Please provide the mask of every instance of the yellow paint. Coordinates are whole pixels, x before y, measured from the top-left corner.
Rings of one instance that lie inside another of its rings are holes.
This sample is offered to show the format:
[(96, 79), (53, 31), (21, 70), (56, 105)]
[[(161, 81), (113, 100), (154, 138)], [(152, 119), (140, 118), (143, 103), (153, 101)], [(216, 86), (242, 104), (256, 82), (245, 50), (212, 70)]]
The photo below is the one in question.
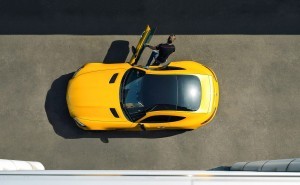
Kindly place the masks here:
[(141, 51), (144, 45), (146, 40), (150, 33), (151, 29), (149, 25), (147, 25), (145, 30), (142, 34), (140, 39), (136, 47), (136, 53), (134, 54), (133, 55), (129, 62), (132, 66), (135, 63), (136, 59), (138, 56), (139, 55), (141, 54)]
[[(146, 70), (140, 67), (132, 66), (127, 63), (112, 64), (96, 63), (89, 63), (83, 66), (74, 76), (69, 82), (67, 90), (67, 102), (70, 114), (74, 118), (75, 118), (87, 127), (80, 127), (87, 130), (112, 130), (116, 129), (133, 130), (140, 130), (139, 123), (144, 124), (147, 130), (170, 129), (195, 129), (206, 124), (213, 119), (217, 109), (219, 100), (219, 86), (215, 75), (212, 70), (196, 62), (190, 61), (180, 61), (176, 62), (171, 62), (169, 66), (183, 68), (183, 70)], [(119, 98), (121, 81), (125, 72), (131, 68), (137, 68), (146, 72), (146, 74), (160, 75), (181, 74), (198, 76), (201, 82), (202, 96), (200, 107), (197, 111), (192, 112), (184, 111), (158, 111), (148, 112), (145, 117), (133, 123), (128, 120), (123, 113), (120, 103), (120, 96)], [(155, 115), (169, 115), (186, 117), (184, 119), (179, 121), (166, 123), (141, 123), (146, 118)], [(115, 108), (120, 118), (115, 118), (111, 113), (110, 108)], [(114, 83), (110, 84), (109, 81), (115, 73), (119, 73)]]

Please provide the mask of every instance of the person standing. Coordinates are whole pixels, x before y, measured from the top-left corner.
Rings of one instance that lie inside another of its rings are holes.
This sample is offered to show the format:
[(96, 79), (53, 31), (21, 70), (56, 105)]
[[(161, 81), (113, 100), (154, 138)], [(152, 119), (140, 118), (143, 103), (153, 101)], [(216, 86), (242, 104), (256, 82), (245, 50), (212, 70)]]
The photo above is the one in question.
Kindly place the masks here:
[(167, 43), (162, 43), (156, 46), (152, 46), (148, 44), (145, 44), (145, 47), (147, 47), (153, 50), (146, 65), (146, 68), (149, 68), (153, 60), (154, 59), (155, 59), (152, 65), (155, 66), (167, 67), (170, 62), (167, 61), (168, 57), (173, 53), (175, 52), (175, 48), (174, 44), (173, 44), (176, 39), (176, 36), (172, 34), (172, 35), (169, 36), (167, 40)]

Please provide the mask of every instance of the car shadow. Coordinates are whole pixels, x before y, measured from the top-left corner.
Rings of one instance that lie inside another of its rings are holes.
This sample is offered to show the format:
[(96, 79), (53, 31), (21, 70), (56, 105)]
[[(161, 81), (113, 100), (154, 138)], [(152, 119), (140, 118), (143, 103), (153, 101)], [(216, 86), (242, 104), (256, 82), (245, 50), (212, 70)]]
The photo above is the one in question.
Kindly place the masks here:
[[(151, 139), (168, 137), (183, 133), (186, 131), (169, 130), (151, 131), (87, 131), (83, 130), (77, 127), (74, 121), (70, 116), (68, 110), (66, 99), (66, 92), (68, 83), (74, 74), (74, 72), (60, 76), (60, 77), (54, 80), (50, 88), (47, 93), (44, 107), (46, 112), (49, 123), (51, 124), (56, 134), (64, 138), (68, 139), (91, 138), (99, 138), (102, 142), (107, 143), (109, 142), (109, 138), (147, 138)], [(121, 49), (126, 46), (128, 47), (128, 41), (114, 41), (111, 46), (105, 58), (107, 63), (113, 63), (116, 61), (124, 61), (125, 54), (119, 54), (113, 57), (113, 52), (119, 53), (121, 51), (115, 49), (117, 48)], [(127, 53), (126, 58), (129, 52), (125, 49)]]
[(126, 60), (129, 53), (129, 42), (124, 40), (116, 40), (111, 43), (110, 48), (109, 48), (105, 57), (103, 60), (103, 63), (109, 64), (112, 63), (124, 63)]

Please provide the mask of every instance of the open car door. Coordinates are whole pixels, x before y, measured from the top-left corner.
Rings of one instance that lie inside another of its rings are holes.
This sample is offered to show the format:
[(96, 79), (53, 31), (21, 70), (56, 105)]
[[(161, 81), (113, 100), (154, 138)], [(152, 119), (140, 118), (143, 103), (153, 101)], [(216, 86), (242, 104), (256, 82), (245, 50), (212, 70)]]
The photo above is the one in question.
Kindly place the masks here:
[(133, 51), (133, 54), (129, 62), (131, 65), (135, 65), (137, 64), (140, 57), (145, 47), (145, 43), (149, 43), (156, 29), (151, 29), (149, 25), (147, 25), (146, 28), (142, 34), (140, 39), (136, 47), (135, 46), (135, 51)]

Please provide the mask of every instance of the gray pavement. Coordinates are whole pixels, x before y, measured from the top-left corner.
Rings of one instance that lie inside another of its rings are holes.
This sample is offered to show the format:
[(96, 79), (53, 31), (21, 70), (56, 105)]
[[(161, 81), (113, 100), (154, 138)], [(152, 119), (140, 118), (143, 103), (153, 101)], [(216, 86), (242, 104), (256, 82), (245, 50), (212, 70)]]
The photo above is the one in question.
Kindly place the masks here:
[[(47, 169), (126, 169), (193, 170), (207, 169), (242, 161), (267, 160), (285, 158), (296, 158), (300, 156), (300, 123), (300, 98), (299, 94), (300, 86), (300, 35), (274, 35), (270, 36), (250, 35), (178, 35), (176, 42), (176, 52), (169, 60), (193, 60), (198, 61), (212, 68), (218, 76), (220, 87), (220, 100), (219, 109), (214, 120), (206, 126), (190, 132), (158, 132), (154, 133), (144, 132), (139, 133), (117, 132), (85, 132), (76, 128), (68, 116), (64, 98), (66, 85), (71, 73), (85, 63), (91, 61), (112, 61), (132, 56), (126, 44), (136, 44), (138, 36), (122, 36), (118, 35), (102, 36), (82, 36), (50, 35), (46, 36), (2, 35), (0, 39), (0, 119), (0, 158), (42, 162)], [(165, 40), (168, 36), (155, 36), (152, 40), (152, 44), (158, 43)], [(150, 51), (146, 50), (140, 62), (145, 63)], [(119, 49), (122, 54), (115, 52)]]

